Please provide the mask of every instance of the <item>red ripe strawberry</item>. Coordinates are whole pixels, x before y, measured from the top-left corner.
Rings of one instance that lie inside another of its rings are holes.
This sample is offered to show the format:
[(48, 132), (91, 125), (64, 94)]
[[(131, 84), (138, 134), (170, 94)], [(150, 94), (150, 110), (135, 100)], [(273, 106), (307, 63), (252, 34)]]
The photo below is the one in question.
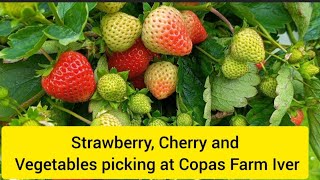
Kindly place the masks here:
[(296, 111), (296, 116), (291, 116), (290, 119), (291, 117), (291, 122), (295, 124), (296, 126), (300, 126), (304, 118), (304, 114), (302, 110), (300, 109)]
[(192, 42), (189, 36), (186, 28), (181, 14), (178, 10), (173, 7), (165, 6), (163, 5), (150, 12), (146, 18), (143, 24), (142, 33), (142, 40), (145, 46), (153, 52), (168, 55), (182, 56), (190, 54), (192, 49)]
[(185, 25), (187, 28), (188, 33), (191, 39), (193, 44), (197, 44), (204, 41), (208, 36), (208, 35), (200, 20), (197, 15), (193, 12), (189, 10), (186, 10), (181, 12), (182, 16), (184, 20)]
[(93, 69), (85, 56), (77, 52), (69, 51), (61, 54), (57, 62), (48, 76), (42, 77), (42, 86), (48, 95), (52, 96), (63, 101), (73, 103), (84, 102), (90, 99), (94, 92), (96, 87), (96, 83), (94, 79)]
[(141, 40), (142, 39), (137, 39), (134, 45), (129, 49), (123, 52), (116, 52), (111, 55), (108, 59), (108, 65), (110, 69), (114, 67), (115, 68), (120, 72), (129, 70), (129, 79), (132, 79), (140, 75), (142, 75), (147, 68), (149, 64), (149, 63), (153, 58), (156, 55), (153, 53), (145, 47)]
[(131, 80), (131, 82), (135, 88), (142, 89), (146, 87), (145, 83), (144, 82), (144, 74), (143, 74), (139, 76), (134, 78), (134, 79)]

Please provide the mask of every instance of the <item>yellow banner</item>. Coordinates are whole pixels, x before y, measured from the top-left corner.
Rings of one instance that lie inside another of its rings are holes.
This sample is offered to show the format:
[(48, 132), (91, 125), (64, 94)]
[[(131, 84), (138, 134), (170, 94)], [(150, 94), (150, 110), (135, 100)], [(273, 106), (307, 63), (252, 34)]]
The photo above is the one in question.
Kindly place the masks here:
[(42, 179), (46, 178), (59, 179), (65, 178), (72, 179), (99, 179), (168, 178), (172, 179), (179, 178), (205, 178), (262, 179), (306, 179), (308, 175), (308, 129), (304, 127), (2, 127), (2, 176), (6, 179), (12, 178), (25, 179)]

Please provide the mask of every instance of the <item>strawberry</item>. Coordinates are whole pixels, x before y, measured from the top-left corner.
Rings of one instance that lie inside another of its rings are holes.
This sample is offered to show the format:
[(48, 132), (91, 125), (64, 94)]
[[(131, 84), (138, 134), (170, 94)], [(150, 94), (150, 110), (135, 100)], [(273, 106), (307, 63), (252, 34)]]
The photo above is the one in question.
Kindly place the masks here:
[(191, 39), (193, 44), (197, 44), (203, 42), (208, 36), (208, 35), (200, 20), (197, 15), (193, 12), (189, 10), (186, 10), (181, 12), (186, 28), (187, 26), (187, 31)]
[(142, 26), (141, 23), (138, 18), (135, 17), (122, 12), (119, 12), (107, 15), (106, 15), (102, 18), (101, 23), (102, 36), (107, 45), (112, 51), (117, 52), (121, 52), (125, 51), (131, 47), (135, 42), (135, 41), (141, 34), (141, 30)]
[(122, 126), (130, 126), (131, 124), (130, 119), (128, 114), (119, 110), (116, 110), (114, 109), (107, 112), (107, 113), (112, 115), (116, 117), (120, 122)]
[(264, 60), (261, 62), (254, 65), (256, 66), (258, 70), (262, 70), (263, 68), (264, 65), (265, 67), (266, 61)]
[(135, 119), (131, 121), (131, 126), (141, 126), (142, 121), (140, 120), (135, 120)]
[(107, 13), (109, 14), (118, 12), (126, 3), (127, 2), (98, 2), (96, 6), (96, 8), (103, 12)]
[(241, 62), (245, 62), (249, 61), (250, 62), (257, 63), (262, 62), (265, 58), (265, 51), (263, 41), (260, 35), (254, 30), (250, 28), (245, 28), (241, 30), (233, 37), (233, 41), (231, 45), (230, 52), (231, 56), (236, 60)]
[(313, 64), (313, 61), (309, 61), (304, 63), (303, 63), (299, 69), (300, 74), (301, 72), (302, 77), (306, 79), (310, 79), (314, 76), (319, 73), (319, 67)]
[(178, 115), (177, 118), (177, 126), (192, 126), (193, 122), (193, 120), (191, 116), (188, 114), (186, 113), (182, 113)]
[(268, 77), (264, 79), (263, 79), (261, 83), (260, 84), (260, 89), (262, 92), (264, 94), (269, 97), (274, 98), (277, 96), (276, 92), (277, 82), (276, 78), (272, 77)]
[(15, 18), (20, 19), (23, 15), (24, 12), (28, 12), (28, 14), (33, 13), (35, 16), (35, 12), (37, 9), (38, 3), (30, 2), (20, 2), (18, 3), (8, 2), (6, 3), (1, 3), (0, 6), (0, 15), (8, 15)]
[(119, 102), (123, 101), (126, 94), (126, 81), (118, 74), (106, 74), (100, 78), (98, 82), (97, 89), (102, 98), (108, 101), (112, 101)]
[(296, 115), (294, 116), (290, 116), (291, 120), (291, 122), (295, 124), (296, 126), (300, 126), (304, 118), (304, 114), (302, 110), (300, 109), (299, 108), (296, 112)]
[(176, 66), (170, 62), (164, 61), (160, 62), (157, 62), (150, 65), (146, 71), (145, 74), (144, 80), (147, 87), (150, 91), (154, 97), (155, 97), (159, 100), (164, 99), (168, 97), (176, 91), (177, 80), (178, 78), (177, 76), (178, 70), (177, 66)]
[(150, 113), (151, 109), (151, 101), (149, 97), (144, 94), (138, 93), (139, 94), (135, 94), (130, 97), (128, 105), (129, 105), (129, 109), (134, 113), (139, 114), (145, 114)]
[(122, 125), (119, 119), (115, 117), (115, 116), (108, 113), (104, 113), (94, 119), (91, 124), (91, 126), (122, 126)]
[(236, 61), (232, 58), (228, 56), (227, 56), (225, 60), (222, 65), (222, 72), (226, 78), (231, 79), (236, 79), (241, 77), (245, 75), (249, 70), (248, 64), (246, 62), (242, 62)]
[(86, 57), (81, 54), (77, 52), (72, 51), (68, 51), (61, 54), (57, 62), (48, 76), (42, 76), (42, 86), (45, 91), (49, 95), (66, 102), (75, 103), (88, 101), (95, 91), (96, 85), (94, 78), (93, 70), (91, 66)]
[(111, 55), (108, 59), (108, 65), (109, 69), (114, 68), (116, 68), (118, 72), (124, 71), (128, 71), (129, 69), (129, 80), (141, 75), (144, 73), (148, 66), (150, 61), (152, 60), (155, 54), (146, 48), (145, 47), (140, 38), (138, 39), (137, 39), (134, 45), (127, 50), (123, 52), (116, 52)]
[(150, 12), (146, 18), (143, 24), (142, 33), (142, 40), (145, 46), (153, 52), (168, 55), (182, 56), (190, 54), (192, 49), (192, 42), (190, 38), (185, 25), (181, 14), (178, 10), (173, 7), (165, 6), (163, 5)]
[(145, 83), (144, 82), (144, 74), (143, 74), (139, 76), (134, 78), (134, 79), (131, 80), (131, 82), (135, 88), (140, 89), (142, 89), (146, 87)]
[(233, 116), (231, 119), (231, 125), (234, 126), (247, 126), (247, 123), (246, 118), (242, 115), (235, 115), (237, 116)]
[(303, 56), (302, 52), (300, 50), (296, 49), (292, 49), (290, 52), (291, 54), (288, 60), (289, 63), (293, 64), (297, 63), (302, 60)]
[(28, 120), (21, 125), (23, 126), (41, 126), (41, 125), (38, 121), (34, 120)]
[(155, 119), (153, 120), (147, 124), (149, 125), (147, 126), (167, 126), (167, 125), (163, 120), (159, 119)]

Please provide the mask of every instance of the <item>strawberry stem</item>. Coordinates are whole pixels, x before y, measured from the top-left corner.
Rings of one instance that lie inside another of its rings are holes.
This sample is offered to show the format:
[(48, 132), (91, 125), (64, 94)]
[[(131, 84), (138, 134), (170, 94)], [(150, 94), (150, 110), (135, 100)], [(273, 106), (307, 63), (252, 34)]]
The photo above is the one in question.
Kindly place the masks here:
[(290, 23), (286, 24), (286, 28), (290, 41), (294, 44), (298, 43), (297, 42), (296, 38), (295, 38), (290, 24), (288, 24)]
[(51, 62), (53, 62), (54, 61), (48, 53), (42, 48), (40, 48), (40, 52)]
[(36, 102), (42, 97), (45, 95), (45, 91), (43, 90), (42, 90), (34, 96), (28, 100), (22, 103), (20, 106), (22, 109), (26, 109), (28, 107), (32, 104)]
[(57, 9), (54, 3), (55, 2), (48, 2), (48, 5), (55, 18), (56, 23), (59, 25), (63, 25), (63, 23), (59, 16), (57, 12)]
[(81, 116), (70, 110), (60, 106), (54, 103), (51, 99), (47, 98), (47, 100), (53, 107), (65, 112), (75, 117), (89, 125), (91, 124), (91, 121)]
[(280, 57), (271, 53), (266, 51), (266, 53), (270, 55), (283, 62), (287, 64), (288, 64), (288, 62)]
[(147, 113), (148, 118), (149, 118), (151, 121), (152, 117), (150, 113)]
[(232, 25), (229, 20), (218, 11), (214, 8), (212, 7), (210, 7), (210, 12), (211, 12), (217, 16), (224, 22), (225, 22), (232, 33), (233, 35), (234, 33), (234, 29)]
[(279, 48), (286, 53), (288, 51), (276, 41), (272, 38), (268, 31), (259, 23), (258, 25), (261, 30), (264, 34), (265, 36), (263, 37), (265, 37), (273, 44)]
[(263, 62), (260, 62), (260, 64), (263, 70), (267, 75), (268, 73), (268, 72), (265, 67)]
[(217, 59), (215, 58), (203, 49), (198, 46), (194, 46), (194, 47), (204, 54), (211, 59), (216, 62), (220, 64), (221, 62)]

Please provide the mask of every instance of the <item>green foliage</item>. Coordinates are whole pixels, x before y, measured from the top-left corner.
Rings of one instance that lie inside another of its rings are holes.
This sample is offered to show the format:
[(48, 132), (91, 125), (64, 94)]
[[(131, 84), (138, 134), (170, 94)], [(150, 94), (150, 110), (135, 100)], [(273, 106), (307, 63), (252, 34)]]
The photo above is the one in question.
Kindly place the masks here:
[(312, 5), (313, 9), (311, 18), (310, 23), (310, 24), (306, 33), (304, 37), (304, 39), (305, 41), (316, 40), (320, 38), (320, 3), (312, 3)]
[(292, 81), (293, 74), (292, 73), (292, 69), (288, 66), (282, 66), (281, 70), (278, 72), (277, 81), (278, 85), (277, 86), (276, 93), (279, 95), (275, 98), (274, 102), (274, 106), (276, 110), (273, 113), (270, 119), (270, 123), (274, 126), (278, 126), (281, 122), (281, 120), (286, 113), (291, 104), (291, 103), (293, 99), (294, 91)]
[(199, 61), (200, 60), (195, 58), (183, 57), (184, 58), (179, 58), (178, 65), (179, 65), (178, 76), (178, 80), (177, 91), (183, 99), (183, 103), (191, 110), (196, 113), (196, 119), (195, 119), (199, 124), (203, 125), (205, 121), (203, 118), (203, 114), (205, 105), (205, 103), (203, 99), (204, 86), (207, 75), (205, 73), (201, 68), (201, 66), (198, 66)]
[(87, 3), (76, 3), (71, 5), (67, 4), (61, 5), (60, 16), (60, 18), (63, 19), (64, 26), (54, 24), (47, 27), (44, 31), (45, 35), (50, 38), (55, 40), (59, 40), (59, 43), (63, 45), (67, 45), (70, 43), (75, 42), (81, 38), (82, 32), (85, 25), (86, 24), (89, 12)]
[(45, 42), (46, 38), (42, 31), (47, 27), (45, 26), (29, 26), (24, 28), (9, 36), (9, 42), (10, 48), (6, 48), (0, 51), (0, 58), (4, 59), (7, 61), (16, 61), (20, 60), (24, 58), (28, 58), (39, 50), (44, 42)]
[[(39, 68), (38, 63), (44, 63), (46, 58), (41, 55), (35, 55), (31, 57), (30, 56), (29, 61), (25, 61), (17, 63), (11, 64), (0, 64), (0, 84), (5, 87), (9, 89), (9, 95), (14, 99), (20, 104), (25, 102), (34, 96), (42, 90), (39, 77), (35, 77), (35, 70)], [(9, 108), (5, 108), (0, 106), (0, 120), (4, 120), (8, 117), (14, 114), (13, 110)]]
[(258, 92), (255, 86), (256, 86), (260, 83), (260, 79), (257, 73), (255, 68), (251, 68), (250, 72), (240, 78), (233, 80), (228, 79), (221, 75), (211, 77), (212, 81), (211, 86), (212, 104), (211, 106), (212, 110), (217, 110), (227, 112), (233, 112), (235, 107), (237, 108), (244, 107), (248, 104), (247, 99), (255, 96)]

